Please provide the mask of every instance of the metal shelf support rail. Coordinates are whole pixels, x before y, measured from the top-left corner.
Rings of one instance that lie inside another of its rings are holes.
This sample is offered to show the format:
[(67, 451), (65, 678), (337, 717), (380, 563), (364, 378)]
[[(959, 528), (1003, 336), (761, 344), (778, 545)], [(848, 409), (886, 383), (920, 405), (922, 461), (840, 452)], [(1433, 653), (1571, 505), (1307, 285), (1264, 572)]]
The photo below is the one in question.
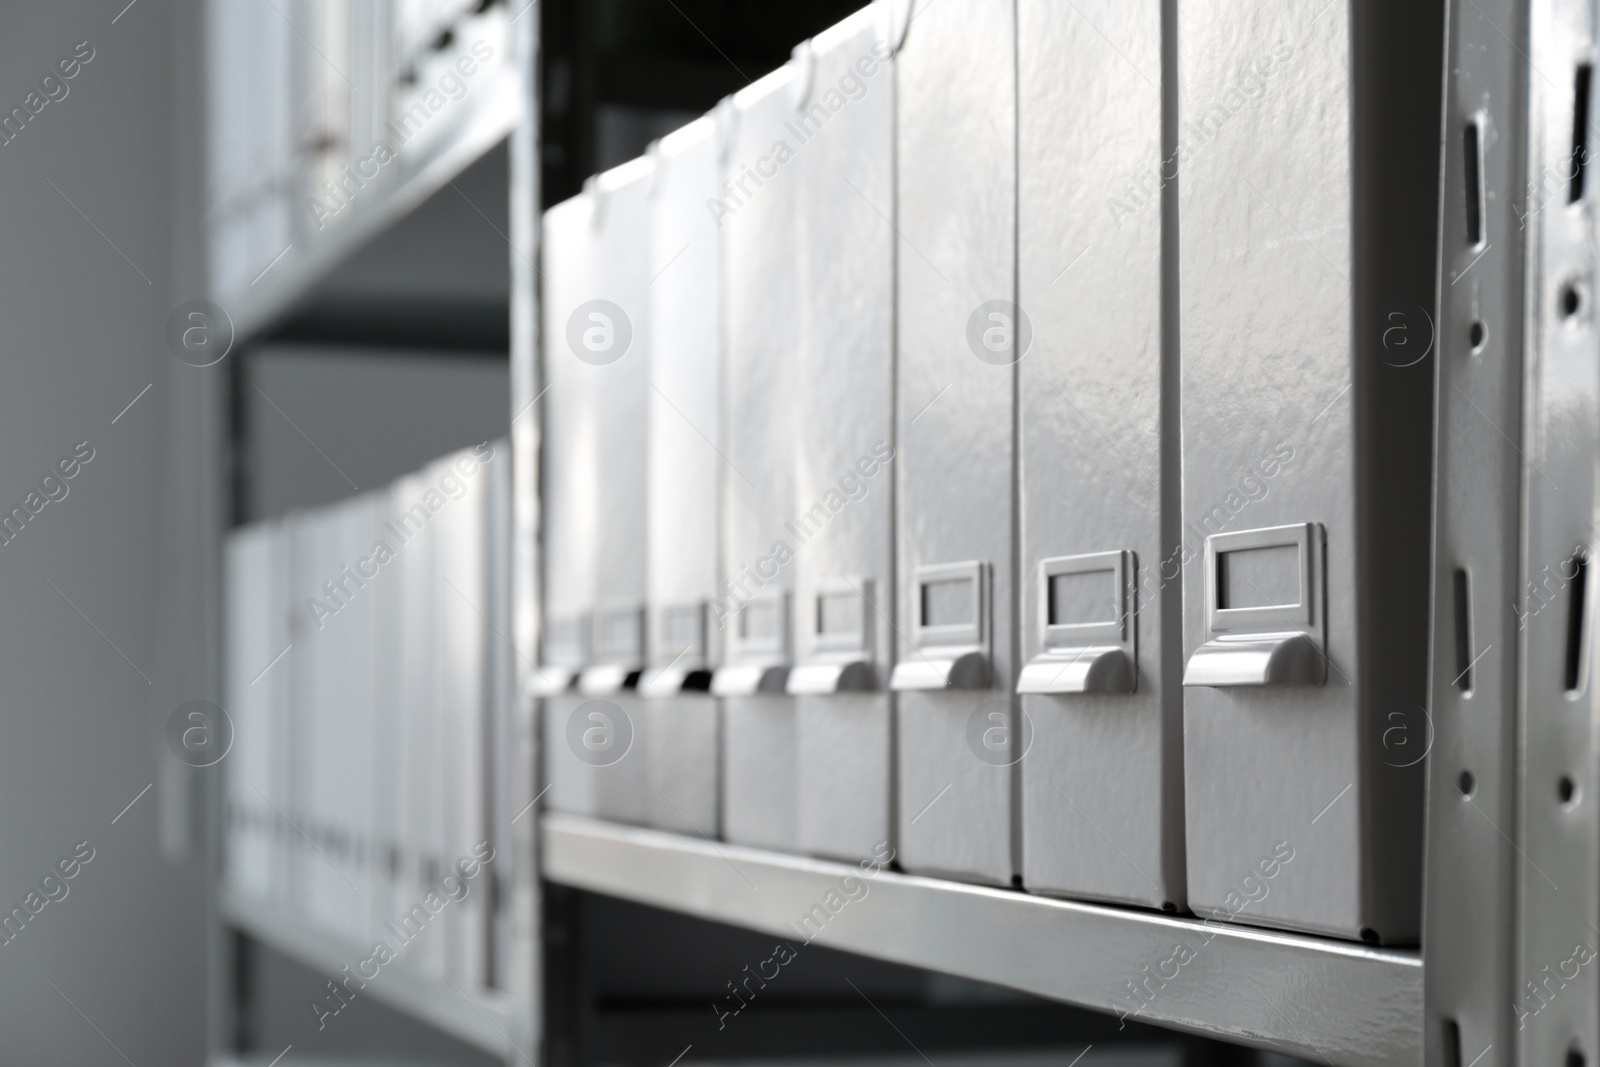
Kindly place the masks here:
[(1600, 854), (1600, 824), (1595, 801), (1600, 782), (1596, 745), (1593, 624), (1596, 460), (1600, 455), (1600, 342), (1591, 305), (1596, 277), (1595, 176), (1590, 173), (1597, 136), (1592, 105), (1596, 5), (1593, 0), (1532, 0), (1528, 29), (1527, 175), (1517, 209), (1528, 245), (1523, 403), (1524, 487), (1527, 517), (1516, 623), (1522, 643), (1518, 764), (1517, 953), (1509, 994), (1519, 1064), (1578, 1064), (1600, 1052)]
[(554, 882), (773, 934), (802, 951), (804, 941), (990, 983), (1100, 1011), (1334, 1065), (1417, 1065), (1421, 1064), (1422, 966), (1415, 953), (1119, 908), (1066, 901), (883, 871), (864, 878), (860, 865), (817, 860), (549, 813), (542, 818), (543, 876)]
[(537, 817), (539, 751), (536, 707), (527, 678), (538, 658), (542, 597), (539, 584), (541, 543), (540, 448), (542, 421), (538, 400), (542, 392), (540, 359), (538, 262), (541, 219), (541, 115), (537, 72), (540, 68), (539, 8), (529, 4), (511, 18), (521, 111), (510, 141), (511, 314), (512, 584), (512, 622), (516, 683), (510, 703), (509, 804), (513, 873), (502, 927), (508, 954), (507, 984), (525, 1020), (532, 1055), (519, 1058), (530, 1065), (543, 1062), (544, 1021), (542, 983), (543, 965)]
[(1437, 300), (1433, 322), (1437, 378), (1433, 643), (1427, 749), (1429, 775), (1424, 894), (1425, 1034), (1428, 1067), (1496, 1067), (1516, 1062), (1510, 1012), (1513, 947), (1515, 752), (1519, 633), (1511, 605), (1518, 599), (1523, 479), (1526, 475), (1520, 448), (1525, 239), (1515, 213), (1523, 183), (1527, 117), (1527, 0), (1451, 0), (1447, 7)]

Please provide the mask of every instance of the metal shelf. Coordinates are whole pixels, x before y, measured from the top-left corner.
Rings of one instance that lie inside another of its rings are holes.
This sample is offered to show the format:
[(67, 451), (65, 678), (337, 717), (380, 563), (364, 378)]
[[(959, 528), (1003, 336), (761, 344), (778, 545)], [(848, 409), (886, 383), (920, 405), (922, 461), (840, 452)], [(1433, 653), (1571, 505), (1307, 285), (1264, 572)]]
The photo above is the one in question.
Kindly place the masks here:
[[(526, 1059), (533, 1054), (525, 1034), (529, 1022), (519, 1019), (508, 996), (454, 988), (449, 984), (408, 972), (397, 964), (387, 968), (360, 993), (430, 1025), (463, 1042), (507, 1061)], [(370, 948), (343, 936), (324, 931), (273, 903), (225, 890), (219, 896), (220, 913), (226, 924), (315, 970), (334, 976), (345, 966), (370, 954)]]
[[(884, 871), (869, 880), (866, 894), (850, 882), (855, 899), (813, 925), (816, 944), (1016, 989), (1050, 999), (1333, 1065), (1421, 1065), (1423, 968), (1419, 954), (1134, 910), (1059, 900)], [(858, 866), (729, 845), (559, 814), (542, 817), (542, 873), (549, 881), (781, 936), (793, 943), (806, 939), (799, 922), (832, 891), (842, 900), (841, 879), (863, 874)], [(1148, 981), (1149, 1000), (1136, 999), (1132, 987)]]
[(405, 169), (393, 184), (375, 192), (372, 199), (354, 205), (348, 223), (323, 235), (300, 234), (278, 262), (248, 285), (213, 293), (211, 297), (226, 309), (234, 325), (236, 341), (257, 334), (302, 299), (345, 258), (428, 199), (512, 133), (523, 119), (522, 79), (517, 71), (508, 68), (478, 90), (467, 112), (423, 159), (397, 164)]

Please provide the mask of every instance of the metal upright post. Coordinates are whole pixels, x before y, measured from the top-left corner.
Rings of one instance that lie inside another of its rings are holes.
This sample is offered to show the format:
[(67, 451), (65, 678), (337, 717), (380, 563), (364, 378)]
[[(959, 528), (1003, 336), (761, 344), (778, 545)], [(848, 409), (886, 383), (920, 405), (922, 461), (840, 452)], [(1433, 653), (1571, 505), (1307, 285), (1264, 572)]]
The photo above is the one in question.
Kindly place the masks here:
[(1528, 74), (1526, 0), (1451, 0), (1447, 15), (1438, 300), (1436, 318), (1398, 308), (1370, 328), (1385, 330), (1385, 349), (1399, 359), (1402, 337), (1414, 347), (1421, 332), (1433, 345), (1437, 369), (1433, 642), (1428, 749), (1429, 787), (1423, 934), (1426, 1063), (1431, 1067), (1491, 1067), (1516, 1062), (1510, 1010), (1516, 851), (1515, 756), (1519, 630), (1511, 605), (1518, 601), (1522, 485), (1533, 474), (1521, 453), (1524, 264), (1526, 235), (1513, 211), (1523, 184)]
[(1600, 454), (1600, 345), (1592, 309), (1597, 262), (1594, 204), (1592, 83), (1596, 6), (1592, 0), (1532, 0), (1528, 30), (1527, 174), (1523, 190), (1508, 190), (1527, 249), (1522, 447), (1526, 512), (1523, 582), (1512, 598), (1522, 650), (1518, 760), (1517, 948), (1509, 995), (1519, 1064), (1576, 1066), (1600, 1050), (1600, 963), (1595, 963), (1600, 944), (1600, 822), (1595, 811), (1600, 781), (1591, 652), (1597, 458)]
[(538, 730), (528, 674), (537, 657), (542, 619), (540, 582), (540, 479), (541, 375), (539, 327), (540, 119), (538, 81), (539, 9), (530, 6), (512, 20), (524, 109), (510, 140), (512, 327), (511, 375), (513, 487), (513, 640), (518, 654), (510, 736), (513, 740), (509, 777), (513, 871), (505, 906), (508, 910), (502, 928), (508, 941), (505, 983), (524, 1025), (521, 1033), (510, 1036), (519, 1053), (506, 1062), (543, 1062), (542, 978), (537, 813), (530, 810), (538, 797)]

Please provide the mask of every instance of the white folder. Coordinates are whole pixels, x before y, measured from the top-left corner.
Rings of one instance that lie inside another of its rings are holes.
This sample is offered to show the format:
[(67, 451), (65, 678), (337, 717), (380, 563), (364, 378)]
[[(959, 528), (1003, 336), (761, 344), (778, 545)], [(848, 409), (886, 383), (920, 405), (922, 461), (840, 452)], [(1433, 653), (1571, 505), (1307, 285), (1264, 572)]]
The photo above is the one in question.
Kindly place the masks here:
[(260, 779), (251, 781), (248, 791), (257, 806), (262, 832), (266, 835), (270, 869), (270, 898), (284, 906), (293, 900), (292, 879), (295, 835), (274, 805), (288, 809), (293, 787), (295, 649), (292, 555), (292, 527), (290, 521), (282, 519), (272, 522), (266, 575), (260, 584), (265, 596), (261, 606), (270, 654), (255, 667), (246, 667), (248, 674), (242, 680), (253, 689), (261, 689), (267, 712), (267, 758), (261, 761)]
[(718, 581), (719, 486), (731, 474), (719, 452), (722, 427), (720, 412), (721, 314), (718, 228), (705, 203), (721, 195), (720, 155), (725, 131), (708, 115), (664, 137), (652, 151), (656, 166), (650, 211), (651, 275), (649, 310), (651, 396), (647, 426), (647, 611), (649, 666), (640, 682), (647, 779), (646, 814), (651, 826), (714, 838), (719, 835), (719, 725), (716, 702), (708, 691), (716, 634), (709, 612)]
[(615, 715), (632, 736), (621, 757), (595, 767), (597, 813), (606, 819), (644, 824), (650, 796), (643, 738), (645, 722), (636, 688), (645, 661), (646, 535), (646, 424), (650, 409), (649, 313), (650, 305), (650, 201), (655, 165), (649, 158), (637, 158), (596, 176), (589, 184), (596, 255), (589, 299), (609, 306), (596, 314), (615, 315), (607, 351), (571, 349), (571, 337), (552, 338), (551, 360), (577, 360), (591, 398), (597, 483), (591, 489), (596, 497), (595, 597), (589, 660), (579, 681), (580, 693), (606, 714)]
[(802, 330), (795, 391), (799, 408), (792, 534), (796, 538), (794, 623), (797, 665), (787, 681), (796, 702), (797, 839), (803, 851), (851, 860), (872, 855), (892, 838), (893, 698), (888, 688), (893, 647), (894, 352), (894, 71), (884, 22), (877, 8), (865, 8), (821, 33), (801, 51), (805, 88), (798, 115), (788, 124), (797, 141), (796, 173), (803, 234)]
[(443, 500), (432, 518), (436, 579), (433, 642), (440, 657), (436, 688), (442, 733), (444, 816), (438, 848), (439, 870), (432, 888), (444, 898), (466, 892), (459, 901), (447, 903), (433, 921), (443, 939), (447, 974), (456, 983), (480, 983), (484, 956), (482, 894), (472, 893), (461, 880), (457, 864), (472, 855), (472, 847), (485, 839), (487, 689), (488, 580), (485, 529), (488, 475), (481, 452), (466, 450), (441, 458), (424, 473)]
[[(1033, 739), (1023, 767), (1023, 879), (1028, 889), (1178, 910), (1184, 905), (1180, 565), (1165, 549), (1180, 518), (1174, 352), (1164, 353), (1162, 188), (1177, 164), (1162, 158), (1162, 6), (1159, 0), (1082, 0), (1076, 8), (1043, 0), (1019, 0), (1019, 302), (1031, 319), (1031, 349), (1019, 364), (1022, 662), (1018, 687)], [(1107, 204), (1108, 196), (1125, 197), (1124, 177), (1144, 190), (1135, 211)]]
[(346, 601), (337, 621), (345, 654), (338, 663), (340, 699), (332, 712), (340, 734), (335, 752), (341, 757), (342, 769), (328, 768), (338, 781), (339, 804), (335, 840), (343, 875), (340, 880), (342, 928), (350, 937), (365, 937), (375, 889), (371, 868), (370, 834), (374, 796), (373, 781), (372, 723), (375, 708), (372, 682), (376, 667), (374, 635), (378, 622), (373, 588), (378, 576), (375, 561), (365, 562), (371, 549), (370, 518), (375, 494), (363, 494), (342, 502), (337, 506), (338, 535), (337, 573)]
[(1335, 4), (1321, 11), (1262, 1), (1182, 0), (1178, 5), (1180, 255), (1186, 809), (1190, 906), (1200, 915), (1394, 943), (1413, 942), (1419, 931), (1424, 763), (1397, 757), (1383, 742), (1393, 711), (1414, 718), (1427, 699), (1432, 373), (1429, 361), (1400, 359), (1384, 347), (1386, 304), (1398, 300), (1431, 307), (1435, 287), (1439, 105), (1438, 22), (1404, 16), (1399, 7)]
[(271, 899), (273, 894), (270, 843), (271, 822), (264, 817), (272, 810), (255, 789), (270, 787), (272, 707), (269, 690), (249, 684), (255, 672), (266, 666), (276, 651), (266, 651), (272, 640), (270, 588), (274, 525), (264, 523), (234, 531), (225, 543), (224, 581), (227, 663), (224, 708), (231, 720), (234, 733), (233, 746), (227, 757), (227, 806), (226, 869), (229, 883), (235, 890), (258, 899)]
[(299, 718), (305, 729), (298, 755), (303, 761), (305, 818), (296, 817), (303, 844), (310, 850), (307, 863), (311, 918), (321, 928), (347, 937), (363, 932), (365, 915), (359, 831), (370, 796), (369, 763), (370, 621), (364, 581), (354, 571), (362, 535), (362, 499), (352, 498), (303, 516), (309, 549), (301, 575), (305, 662), (309, 665), (307, 690), (299, 698)]
[(438, 666), (433, 637), (433, 620), (439, 600), (440, 585), (434, 571), (435, 532), (427, 506), (428, 480), (426, 471), (399, 479), (394, 485), (388, 530), (393, 534), (403, 592), (399, 671), (402, 683), (397, 706), (402, 725), (404, 753), (399, 763), (402, 780), (399, 815), (403, 827), (397, 895), (388, 923), (405, 966), (435, 977), (443, 975), (443, 950), (437, 931), (430, 931), (431, 920), (407, 919), (422, 904), (438, 865), (439, 811), (447, 800), (438, 759), (440, 727), (435, 696)]
[(367, 937), (387, 938), (383, 925), (396, 915), (403, 824), (401, 818), (405, 781), (401, 770), (405, 752), (400, 700), (402, 644), (405, 624), (400, 616), (405, 604), (403, 570), (396, 548), (397, 539), (386, 525), (392, 517), (393, 486), (365, 495), (365, 547), (356, 564), (373, 573), (366, 591), (371, 600), (371, 633), (372, 664), (369, 674), (372, 700), (370, 728), (372, 791), (370, 820), (367, 835), (367, 879), (372, 883), (367, 921)]
[(1015, 316), (1015, 20), (1012, 0), (915, 0), (895, 22), (897, 221), (897, 570), (899, 638), (892, 683), (898, 693), (899, 859), (908, 869), (994, 883), (1008, 883), (1016, 870), (1016, 764), (1025, 750), (1014, 694), (1013, 495), (1013, 398), (1020, 323)]
[(802, 70), (794, 61), (736, 93), (723, 111), (730, 133), (723, 168), (725, 188), (714, 207), (722, 235), (725, 306), (725, 430), (731, 475), (723, 479), (723, 589), (713, 609), (713, 625), (724, 627), (725, 655), (713, 677), (713, 692), (723, 699), (723, 830), (729, 841), (778, 849), (796, 848), (797, 828), (794, 700), (784, 690), (791, 657), (792, 536), (783, 525), (792, 519), (794, 447), (793, 366), (802, 328), (797, 291), (801, 276), (799, 203), (794, 152), (804, 151), (789, 128), (803, 98)]
[(508, 964), (514, 917), (506, 904), (513, 881), (513, 821), (521, 817), (524, 802), (513, 794), (513, 783), (527, 780), (523, 768), (517, 765), (528, 750), (519, 717), (518, 681), (523, 674), (522, 654), (513, 642), (516, 624), (517, 598), (513, 572), (514, 545), (511, 443), (504, 438), (490, 442), (494, 458), (485, 464), (486, 520), (485, 612), (488, 618), (485, 696), (487, 709), (486, 742), (488, 749), (483, 789), (488, 793), (483, 806), (489, 824), (481, 837), (493, 848), (494, 858), (474, 880), (469, 891), (479, 897), (485, 947), (482, 968), (468, 980), (503, 988), (509, 972)]
[[(594, 201), (582, 193), (547, 210), (543, 218), (544, 316), (543, 478), (542, 507), (544, 619), (539, 662), (531, 678), (540, 707), (544, 803), (549, 810), (592, 816), (596, 814), (595, 767), (580, 757), (585, 730), (576, 682), (586, 659), (595, 593), (598, 466), (595, 417), (589, 366), (577, 358), (568, 339), (568, 326), (576, 326), (580, 348), (589, 329), (602, 330), (593, 339), (599, 344), (608, 323), (588, 319), (591, 286), (595, 246), (593, 225)], [(577, 750), (568, 744), (569, 731), (579, 740)]]
[(312, 842), (318, 837), (321, 807), (311, 752), (321, 741), (317, 710), (325, 687), (321, 679), (322, 661), (329, 653), (326, 643), (311, 640), (316, 632), (311, 604), (322, 592), (316, 587), (323, 560), (319, 551), (322, 532), (314, 514), (302, 513), (289, 517), (291, 532), (291, 623), (297, 648), (287, 663), (292, 667), (290, 768), (287, 799), (272, 798), (281, 819), (290, 829), (286, 835), (290, 858), (290, 905), (309, 921), (316, 921), (323, 913), (322, 896), (324, 869)]
[(439, 504), (430, 521), (434, 574), (431, 648), (435, 664), (433, 695), (436, 727), (438, 785), (442, 795), (427, 888), (441, 909), (430, 921), (429, 938), (435, 940), (442, 955), (444, 977), (458, 985), (462, 983), (463, 913), (459, 905), (445, 905), (444, 881), (461, 847), (470, 816), (466, 802), (468, 790), (466, 759), (476, 737), (475, 670), (476, 624), (475, 551), (470, 539), (472, 501), (465, 482), (453, 468), (450, 455), (424, 467), (424, 478), (438, 495)]

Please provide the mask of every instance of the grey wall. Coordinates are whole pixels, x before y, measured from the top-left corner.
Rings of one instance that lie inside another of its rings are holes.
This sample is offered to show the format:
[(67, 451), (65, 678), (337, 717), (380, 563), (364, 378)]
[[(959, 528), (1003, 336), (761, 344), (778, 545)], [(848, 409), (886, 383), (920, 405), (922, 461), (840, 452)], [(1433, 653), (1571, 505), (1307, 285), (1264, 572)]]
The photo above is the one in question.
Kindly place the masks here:
[(0, 153), (0, 507), (16, 507), (82, 441), (94, 455), (0, 554), (0, 911), (23, 906), (52, 867), (86, 841), (94, 858), (0, 950), (0, 1056), (9, 1063), (194, 1064), (202, 1062), (207, 1019), (204, 865), (184, 854), (187, 802), (204, 772), (177, 765), (161, 744), (161, 726), (181, 700), (212, 696), (214, 628), (205, 593), (220, 505), (216, 391), (223, 371), (188, 368), (167, 353), (163, 327), (170, 308), (196, 294), (195, 217), (178, 222), (173, 205), (196, 202), (197, 5), (186, 0), (145, 0), (122, 12), (124, 0), (10, 6), (0, 21), (0, 109), (20, 108), (58, 61), (86, 41), (94, 56)]

